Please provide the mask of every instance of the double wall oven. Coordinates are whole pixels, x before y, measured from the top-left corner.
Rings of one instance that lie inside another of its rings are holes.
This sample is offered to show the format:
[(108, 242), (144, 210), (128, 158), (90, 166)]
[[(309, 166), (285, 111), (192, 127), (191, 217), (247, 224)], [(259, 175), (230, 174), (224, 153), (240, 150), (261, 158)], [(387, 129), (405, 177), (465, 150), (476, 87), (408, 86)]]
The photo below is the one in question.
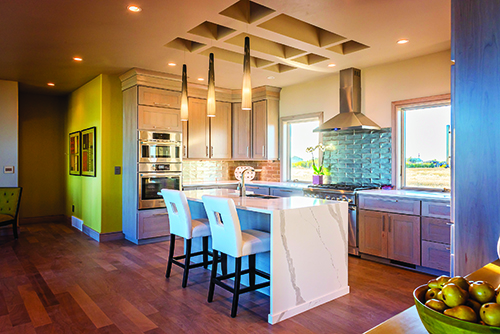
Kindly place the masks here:
[(181, 133), (140, 131), (138, 143), (138, 209), (148, 209), (165, 207), (163, 199), (158, 193), (162, 189), (166, 188), (168, 189), (181, 190), (182, 186), (182, 144)]

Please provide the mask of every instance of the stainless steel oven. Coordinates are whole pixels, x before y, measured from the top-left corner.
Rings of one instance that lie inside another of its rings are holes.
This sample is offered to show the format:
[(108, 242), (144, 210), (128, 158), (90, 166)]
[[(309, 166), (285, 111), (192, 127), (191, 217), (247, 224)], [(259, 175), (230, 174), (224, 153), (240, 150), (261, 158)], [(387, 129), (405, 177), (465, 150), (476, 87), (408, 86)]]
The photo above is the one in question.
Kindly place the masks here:
[(138, 152), (139, 152), (138, 162), (141, 163), (145, 162), (148, 163), (173, 163), (182, 161), (182, 144), (181, 133), (145, 131), (140, 131), (138, 144), (139, 146)]
[(164, 188), (168, 189), (181, 190), (182, 182), (182, 163), (143, 163), (139, 164), (138, 183), (139, 209), (161, 208), (165, 206), (162, 196), (157, 194)]

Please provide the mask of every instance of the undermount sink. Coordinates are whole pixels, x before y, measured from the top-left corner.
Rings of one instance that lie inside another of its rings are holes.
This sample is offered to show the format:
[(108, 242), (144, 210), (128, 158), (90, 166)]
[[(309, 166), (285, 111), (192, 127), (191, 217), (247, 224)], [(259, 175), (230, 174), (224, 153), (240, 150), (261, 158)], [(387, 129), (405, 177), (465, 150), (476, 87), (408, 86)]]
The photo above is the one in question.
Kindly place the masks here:
[(276, 199), (280, 197), (276, 196), (266, 195), (258, 194), (247, 194), (246, 197), (252, 197), (264, 199)]

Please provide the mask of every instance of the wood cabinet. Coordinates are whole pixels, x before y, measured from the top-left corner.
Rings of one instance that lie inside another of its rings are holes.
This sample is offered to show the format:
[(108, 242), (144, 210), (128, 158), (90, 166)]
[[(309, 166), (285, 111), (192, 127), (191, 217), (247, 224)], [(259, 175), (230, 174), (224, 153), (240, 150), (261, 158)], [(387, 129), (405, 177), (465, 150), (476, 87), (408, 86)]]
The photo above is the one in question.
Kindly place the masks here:
[(156, 209), (152, 210), (145, 210), (139, 211), (138, 218), (138, 233), (139, 239), (153, 238), (156, 237), (167, 236), (170, 234), (168, 216), (166, 209)]
[(187, 157), (195, 159), (207, 159), (211, 158), (218, 159), (231, 159), (231, 122), (232, 118), (231, 111), (231, 103), (227, 102), (216, 102), (216, 117), (207, 117), (206, 110), (206, 99), (189, 98), (189, 111), (187, 129), (187, 135), (185, 139), (187, 148)]
[(269, 187), (261, 186), (249, 185), (247, 185), (245, 186), (247, 191), (250, 191), (256, 194), (266, 195), (270, 195), (270, 189)]
[(443, 271), (448, 272), (450, 271), (450, 245), (439, 243), (422, 240), (422, 266)]
[(422, 216), (430, 217), (448, 219), (449, 221), (451, 212), (451, 207), (450, 203), (433, 202), (427, 201), (422, 201)]
[(252, 146), (252, 150), (253, 158), (257, 159), (260, 158), (265, 159), (267, 156), (266, 152), (267, 136), (267, 101), (263, 101), (253, 102), (252, 119), (252, 139), (253, 137)]
[(161, 130), (178, 132), (182, 131), (182, 126), (180, 116), (180, 111), (176, 109), (162, 108), (142, 106), (138, 106), (138, 130)]
[(420, 265), (420, 217), (416, 216), (393, 214), (382, 212), (363, 210), (359, 210), (359, 230), (360, 252), (367, 254), (413, 264)]
[(232, 159), (251, 159), (251, 144), (252, 136), (251, 127), (252, 123), (251, 110), (241, 110), (241, 103), (233, 103), (232, 108)]
[(270, 190), (270, 195), (274, 196), (283, 197), (303, 196), (303, 192), (301, 189), (297, 189), (279, 188), (271, 187)]
[(181, 101), (181, 93), (179, 92), (161, 89), (143, 86), (139, 86), (138, 95), (138, 104), (142, 105), (158, 107), (176, 109), (180, 109)]
[(188, 122), (186, 121), (182, 121), (182, 155), (183, 159), (187, 158), (188, 156)]
[(382, 211), (405, 214), (416, 215), (420, 215), (420, 201), (411, 199), (392, 198), (384, 197), (368, 196), (364, 195), (359, 197), (359, 207), (362, 209)]

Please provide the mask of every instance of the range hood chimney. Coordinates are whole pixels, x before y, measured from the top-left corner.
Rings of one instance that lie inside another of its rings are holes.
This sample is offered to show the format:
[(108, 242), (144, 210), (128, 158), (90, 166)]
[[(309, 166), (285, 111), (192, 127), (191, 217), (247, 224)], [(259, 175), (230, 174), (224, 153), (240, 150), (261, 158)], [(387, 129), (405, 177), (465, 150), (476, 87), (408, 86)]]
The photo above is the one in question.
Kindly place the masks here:
[(362, 129), (371, 130), (380, 130), (380, 127), (361, 112), (361, 70), (353, 68), (349, 68), (340, 71), (340, 113), (327, 121), (314, 130), (314, 132), (324, 132), (344, 130), (358, 130)]

